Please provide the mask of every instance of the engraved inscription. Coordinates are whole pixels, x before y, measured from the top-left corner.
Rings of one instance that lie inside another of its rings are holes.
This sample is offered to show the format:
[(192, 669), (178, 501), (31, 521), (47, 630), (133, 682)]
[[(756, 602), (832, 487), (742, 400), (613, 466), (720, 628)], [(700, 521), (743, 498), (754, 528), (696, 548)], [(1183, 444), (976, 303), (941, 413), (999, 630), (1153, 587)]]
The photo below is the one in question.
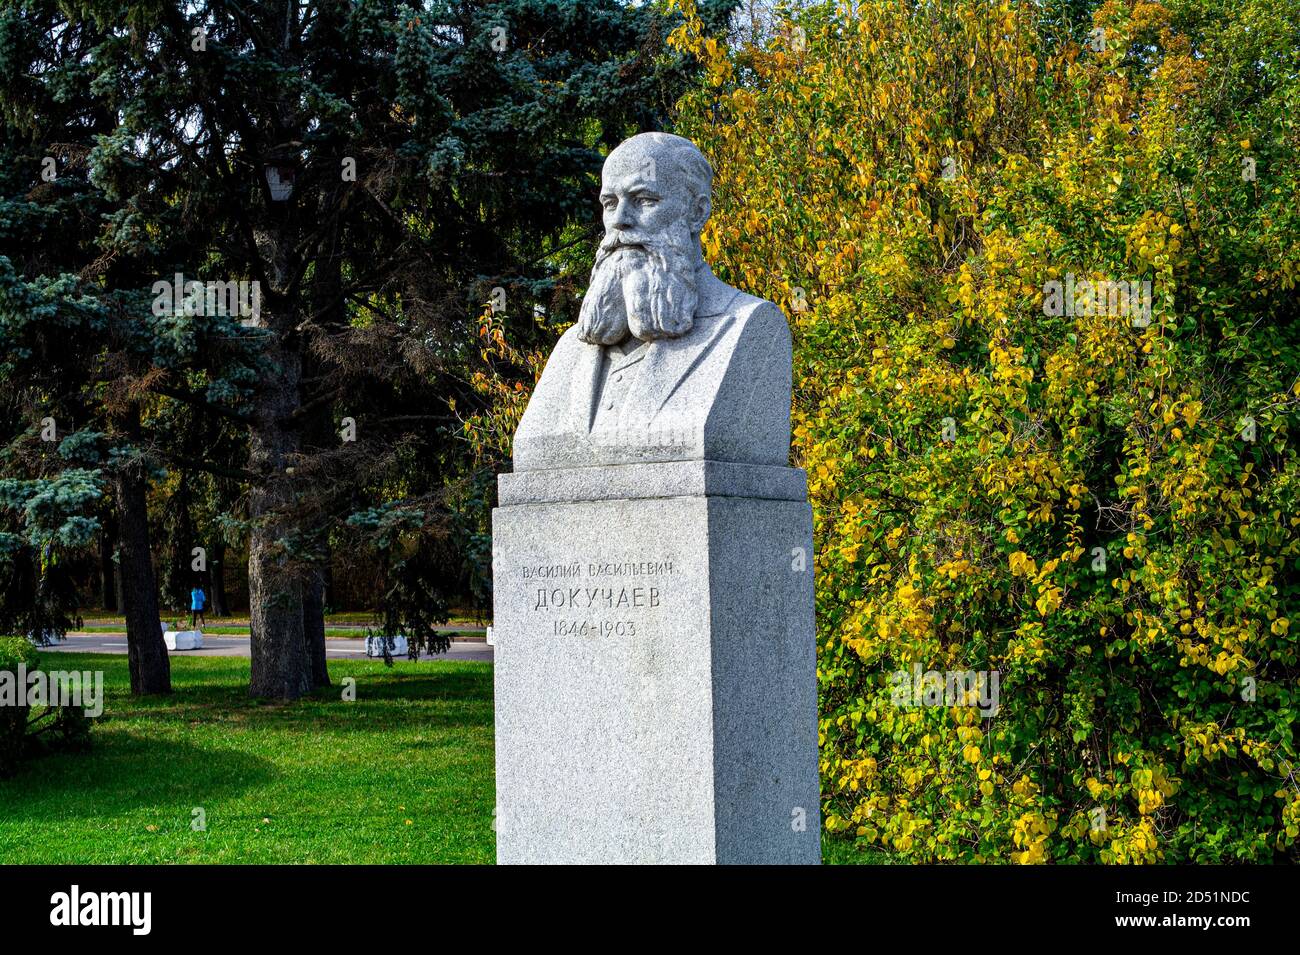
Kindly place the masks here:
[(591, 577), (606, 576), (657, 576), (671, 575), (673, 571), (672, 561), (660, 561), (588, 562), (573, 561), (565, 564), (526, 566), (522, 567), (522, 575), (525, 580), (534, 579), (573, 579), (583, 577), (585, 568), (586, 575)]
[(662, 581), (642, 582), (638, 579), (671, 577), (675, 572), (672, 561), (616, 561), (594, 560), (551, 564), (526, 565), (521, 567), (522, 579), (526, 581), (527, 605), (533, 613), (552, 615), (550, 631), (553, 636), (636, 636), (645, 634), (644, 622), (629, 618), (628, 612), (659, 609), (663, 604), (664, 596)]
[(616, 621), (556, 620), (553, 624), (553, 634), (557, 636), (598, 636), (602, 635), (637, 636), (636, 622), (630, 620)]

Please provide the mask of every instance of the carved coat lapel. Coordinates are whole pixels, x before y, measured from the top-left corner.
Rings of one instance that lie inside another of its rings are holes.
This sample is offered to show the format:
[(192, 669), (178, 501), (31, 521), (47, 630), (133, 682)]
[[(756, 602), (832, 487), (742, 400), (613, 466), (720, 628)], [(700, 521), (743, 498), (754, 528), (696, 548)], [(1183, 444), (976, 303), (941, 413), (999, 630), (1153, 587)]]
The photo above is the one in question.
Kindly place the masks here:
[(593, 422), (601, 380), (603, 349), (599, 346), (575, 339), (576, 355), (572, 369), (569, 406), (571, 427), (577, 434), (589, 434)]
[[(708, 321), (706, 328), (697, 327), (685, 337), (652, 342), (637, 372), (637, 376), (622, 410), (620, 426), (624, 429), (649, 427), (681, 383), (708, 354), (717, 341), (735, 320), (731, 317)], [(697, 320), (701, 326), (706, 324), (704, 320)]]

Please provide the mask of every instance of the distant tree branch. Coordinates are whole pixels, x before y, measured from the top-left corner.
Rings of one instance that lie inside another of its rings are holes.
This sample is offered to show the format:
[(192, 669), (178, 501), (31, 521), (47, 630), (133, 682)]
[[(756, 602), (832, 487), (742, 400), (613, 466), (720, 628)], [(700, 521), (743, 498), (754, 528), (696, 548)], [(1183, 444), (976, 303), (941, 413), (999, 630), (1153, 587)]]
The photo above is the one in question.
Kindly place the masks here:
[(159, 384), (152, 384), (149, 389), (152, 393), (169, 398), (224, 418), (246, 424), (250, 424), (254, 422), (253, 416), (208, 401), (195, 393)]

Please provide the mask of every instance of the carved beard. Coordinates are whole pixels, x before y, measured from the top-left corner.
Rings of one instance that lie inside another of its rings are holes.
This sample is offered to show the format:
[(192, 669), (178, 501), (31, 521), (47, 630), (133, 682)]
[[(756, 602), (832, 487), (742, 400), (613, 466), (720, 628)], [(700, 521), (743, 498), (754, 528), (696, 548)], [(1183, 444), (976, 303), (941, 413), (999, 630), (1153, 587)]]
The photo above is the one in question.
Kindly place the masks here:
[(697, 276), (690, 252), (695, 241), (684, 222), (679, 222), (658, 235), (629, 231), (612, 232), (606, 235), (598, 251), (589, 287), (581, 305), (577, 335), (584, 342), (601, 345), (615, 345), (625, 341), (630, 334), (643, 341), (681, 337), (692, 329), (699, 297)]

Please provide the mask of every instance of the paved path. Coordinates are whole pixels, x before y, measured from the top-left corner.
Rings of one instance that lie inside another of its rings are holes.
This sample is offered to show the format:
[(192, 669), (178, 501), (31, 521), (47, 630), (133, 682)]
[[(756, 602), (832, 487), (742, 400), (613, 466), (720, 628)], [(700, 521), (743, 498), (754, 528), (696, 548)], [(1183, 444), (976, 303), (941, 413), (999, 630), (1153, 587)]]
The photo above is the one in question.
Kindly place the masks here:
[[(88, 634), (70, 633), (64, 642), (40, 649), (65, 652), (116, 653), (123, 654), (127, 652), (126, 633), (104, 633)], [(203, 650), (171, 651), (172, 656), (221, 656), (250, 657), (250, 640), (246, 637), (215, 635), (205, 635)], [(492, 662), (494, 649), (481, 640), (453, 640), (449, 652), (432, 657), (422, 656), (421, 659), (476, 661)], [(331, 638), (326, 640), (326, 652), (329, 659), (365, 659), (364, 639)], [(405, 656), (394, 656), (395, 663), (405, 662)]]

